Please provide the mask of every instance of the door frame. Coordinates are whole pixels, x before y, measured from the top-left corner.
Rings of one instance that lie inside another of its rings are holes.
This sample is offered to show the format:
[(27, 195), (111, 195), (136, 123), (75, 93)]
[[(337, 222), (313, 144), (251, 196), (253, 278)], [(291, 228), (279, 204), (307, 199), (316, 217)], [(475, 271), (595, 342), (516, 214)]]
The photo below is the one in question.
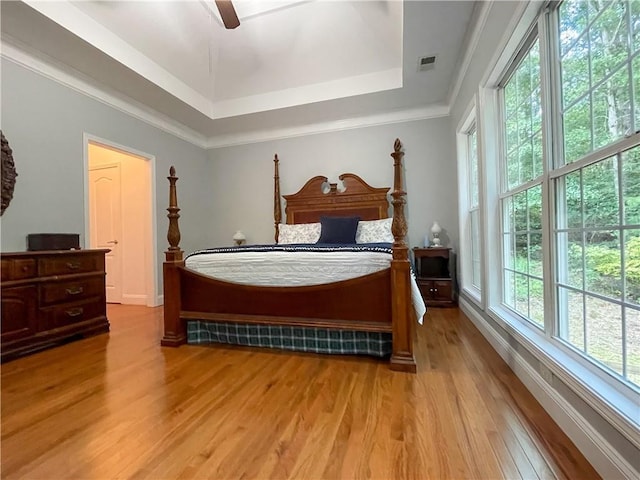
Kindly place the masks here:
[(156, 160), (155, 156), (88, 133), (83, 132), (83, 165), (85, 230), (84, 237), (84, 249), (90, 245), (90, 220), (89, 197), (89, 143), (120, 151), (125, 154), (136, 156), (149, 162), (150, 201), (150, 217), (145, 228), (146, 240), (151, 243), (151, 248), (146, 249), (145, 264), (149, 266), (145, 278), (147, 299), (146, 306), (153, 307), (163, 304), (158, 292), (157, 232), (156, 187)]

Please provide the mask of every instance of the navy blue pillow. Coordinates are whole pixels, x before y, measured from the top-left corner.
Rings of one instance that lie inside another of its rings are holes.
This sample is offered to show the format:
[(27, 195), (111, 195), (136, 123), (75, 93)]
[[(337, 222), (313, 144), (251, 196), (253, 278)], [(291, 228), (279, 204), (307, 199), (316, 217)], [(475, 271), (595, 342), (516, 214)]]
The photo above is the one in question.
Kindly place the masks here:
[(323, 216), (320, 217), (321, 229), (320, 237), (317, 243), (334, 244), (356, 244), (355, 237), (360, 217), (335, 217)]

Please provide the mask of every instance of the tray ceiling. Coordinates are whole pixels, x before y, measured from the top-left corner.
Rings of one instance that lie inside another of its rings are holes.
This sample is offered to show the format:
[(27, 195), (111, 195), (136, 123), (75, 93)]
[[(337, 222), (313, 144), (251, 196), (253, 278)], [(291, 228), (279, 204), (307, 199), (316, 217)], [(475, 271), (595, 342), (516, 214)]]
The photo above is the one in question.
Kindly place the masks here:
[[(222, 26), (213, 0), (196, 1), (108, 1), (2, 2), (2, 41), (76, 74), (95, 80), (96, 85), (118, 93), (205, 136), (229, 133), (271, 125), (276, 127), (379, 114), (390, 111), (446, 103), (474, 2), (305, 0), (291, 1), (234, 0), (241, 24), (236, 30), (227, 30)], [(435, 68), (425, 72), (418, 72), (418, 58), (426, 55), (437, 55)]]

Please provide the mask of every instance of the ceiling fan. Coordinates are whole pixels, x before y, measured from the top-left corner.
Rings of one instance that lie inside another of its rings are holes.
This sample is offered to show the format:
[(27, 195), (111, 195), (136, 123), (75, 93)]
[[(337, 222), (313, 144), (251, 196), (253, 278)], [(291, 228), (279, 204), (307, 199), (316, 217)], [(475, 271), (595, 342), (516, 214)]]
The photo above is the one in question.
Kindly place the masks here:
[(233, 5), (231, 0), (215, 0), (215, 3), (218, 9), (224, 25), (226, 29), (233, 29), (237, 28), (240, 24), (240, 22)]

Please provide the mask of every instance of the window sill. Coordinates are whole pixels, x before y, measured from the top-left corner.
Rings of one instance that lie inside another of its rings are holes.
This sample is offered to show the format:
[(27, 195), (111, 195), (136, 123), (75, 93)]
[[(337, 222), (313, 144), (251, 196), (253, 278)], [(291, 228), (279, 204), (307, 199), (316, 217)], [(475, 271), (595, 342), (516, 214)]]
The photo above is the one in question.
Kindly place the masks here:
[(492, 319), (518, 340), (522, 344), (543, 364), (557, 377), (592, 408), (601, 415), (624, 436), (637, 447), (640, 448), (640, 409), (638, 405), (639, 395), (622, 383), (620, 387), (629, 390), (628, 394), (612, 386), (598, 374), (593, 371), (598, 367), (589, 365), (587, 361), (578, 361), (578, 356), (560, 342), (554, 339), (550, 339), (542, 332), (522, 321), (506, 308), (500, 306), (490, 308), (488, 312)]
[(482, 309), (482, 301), (481, 292), (478, 288), (463, 286), (460, 293), (464, 294), (465, 298), (475, 304), (478, 308)]

